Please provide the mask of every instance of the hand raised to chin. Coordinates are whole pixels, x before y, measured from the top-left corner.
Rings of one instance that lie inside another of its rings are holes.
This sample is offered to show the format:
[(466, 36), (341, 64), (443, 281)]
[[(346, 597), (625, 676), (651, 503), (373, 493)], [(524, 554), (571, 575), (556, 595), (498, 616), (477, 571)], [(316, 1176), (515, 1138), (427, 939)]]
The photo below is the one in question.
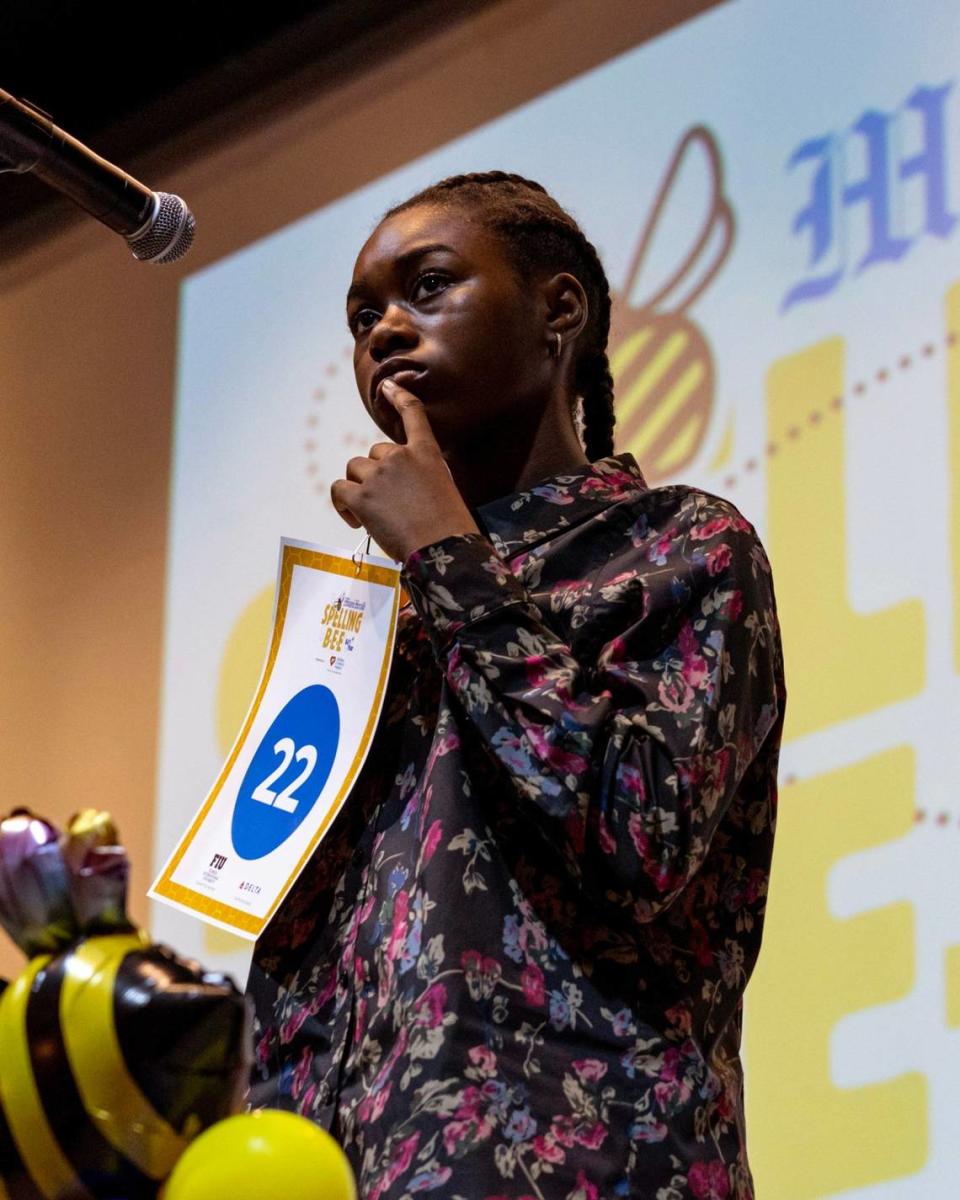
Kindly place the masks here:
[(419, 398), (388, 377), (381, 386), (383, 394), (396, 409), (404, 426), (405, 443), (378, 443), (372, 446), (367, 457), (353, 457), (346, 466), (346, 478), (335, 481), (331, 488), (331, 501), (342, 518), (353, 528), (364, 527), (389, 556), (402, 562), (415, 550), (451, 535), (480, 532), (451, 474), (429, 424), (428, 416)]

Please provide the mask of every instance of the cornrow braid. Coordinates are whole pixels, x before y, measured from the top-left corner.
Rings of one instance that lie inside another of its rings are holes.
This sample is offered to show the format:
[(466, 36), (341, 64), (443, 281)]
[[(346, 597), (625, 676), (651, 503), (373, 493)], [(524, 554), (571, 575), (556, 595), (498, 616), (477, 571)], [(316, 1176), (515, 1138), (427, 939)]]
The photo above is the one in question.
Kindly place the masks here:
[(385, 213), (384, 218), (425, 203), (476, 208), (483, 224), (502, 239), (519, 274), (570, 272), (582, 283), (588, 299), (588, 320), (580, 336), (574, 365), (576, 393), (581, 398), (584, 450), (590, 462), (613, 454), (615, 417), (613, 383), (607, 356), (611, 306), (609, 283), (599, 256), (572, 216), (539, 183), (509, 172), (493, 171), (452, 176), (431, 185)]

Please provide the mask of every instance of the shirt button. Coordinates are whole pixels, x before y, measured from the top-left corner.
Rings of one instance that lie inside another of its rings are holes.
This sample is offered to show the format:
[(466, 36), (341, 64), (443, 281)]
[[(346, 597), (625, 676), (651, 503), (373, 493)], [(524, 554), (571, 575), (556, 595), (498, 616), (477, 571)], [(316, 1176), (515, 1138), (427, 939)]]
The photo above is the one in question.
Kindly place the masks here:
[(353, 852), (351, 858), (352, 865), (358, 869), (364, 862), (365, 856), (361, 848), (357, 847)]

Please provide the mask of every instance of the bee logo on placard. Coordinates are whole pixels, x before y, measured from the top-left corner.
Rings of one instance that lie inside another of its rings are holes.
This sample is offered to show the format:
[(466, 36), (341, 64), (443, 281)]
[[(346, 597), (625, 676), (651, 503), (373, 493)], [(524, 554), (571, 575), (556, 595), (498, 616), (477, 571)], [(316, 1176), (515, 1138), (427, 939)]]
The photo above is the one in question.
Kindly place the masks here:
[[(715, 370), (710, 345), (687, 311), (708, 287), (730, 254), (736, 225), (731, 205), (723, 193), (723, 168), (718, 146), (711, 132), (701, 125), (688, 130), (678, 144), (664, 174), (627, 271), (623, 291), (613, 295), (609, 358), (616, 399), (618, 450), (633, 452), (650, 483), (681, 471), (695, 458), (708, 429), (715, 398)], [(653, 246), (658, 237), (665, 249)], [(651, 287), (650, 275), (659, 281)], [(689, 217), (700, 208), (699, 217)]]

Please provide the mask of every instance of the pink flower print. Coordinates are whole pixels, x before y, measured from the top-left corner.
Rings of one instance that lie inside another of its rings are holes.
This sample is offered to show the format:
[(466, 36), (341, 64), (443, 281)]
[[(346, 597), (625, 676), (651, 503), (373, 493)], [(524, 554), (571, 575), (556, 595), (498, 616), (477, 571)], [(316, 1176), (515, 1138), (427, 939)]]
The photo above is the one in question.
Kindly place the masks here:
[(392, 1090), (392, 1081), (381, 1088), (367, 1095), (358, 1106), (358, 1114), (361, 1121), (365, 1122), (373, 1122), (379, 1119), (383, 1112)]
[(389, 1079), (396, 1064), (406, 1051), (409, 1036), (408, 1027), (402, 1026), (396, 1041), (386, 1059), (382, 1062), (371, 1086), (375, 1089), (384, 1086)]
[(477, 950), (464, 951), (461, 957), (461, 965), (463, 969), (471, 998), (475, 1000), (491, 997), (502, 974), (502, 968), (498, 961), (488, 956), (481, 956)]
[(467, 1086), (460, 1095), (458, 1108), (454, 1112), (454, 1117), (463, 1120), (470, 1120), (479, 1116), (483, 1097), (481, 1090), (474, 1086)]
[(667, 1009), (665, 1013), (666, 1018), (672, 1027), (681, 1033), (689, 1035), (692, 1030), (692, 1018), (689, 1009), (682, 1005), (678, 1004)]
[(593, 585), (589, 580), (560, 580), (550, 588), (549, 597), (551, 611), (560, 612), (573, 608), (577, 603), (590, 593)]
[(487, 1140), (494, 1130), (493, 1122), (486, 1118), (472, 1118), (456, 1119), (448, 1122), (444, 1127), (443, 1134), (444, 1147), (448, 1156), (452, 1157), (456, 1154), (458, 1145), (469, 1140), (479, 1142)]
[(627, 472), (619, 470), (613, 470), (600, 476), (591, 476), (585, 479), (580, 488), (580, 495), (589, 495), (595, 492), (612, 496), (617, 496), (626, 491), (633, 491), (639, 487), (639, 482), (636, 477)]
[(662, 894), (673, 890), (682, 879), (682, 873), (674, 868), (657, 862), (647, 861), (644, 865), (645, 872), (651, 880), (658, 891)]
[(544, 1135), (537, 1135), (533, 1141), (533, 1148), (535, 1156), (543, 1161), (555, 1164), (563, 1163), (566, 1157), (564, 1149), (552, 1138), (551, 1132)]
[(725, 1200), (729, 1193), (729, 1178), (726, 1166), (720, 1159), (709, 1162), (698, 1161), (691, 1166), (688, 1177), (689, 1188), (696, 1200)]
[(524, 658), (524, 667), (528, 682), (531, 687), (539, 687), (549, 680), (551, 670), (547, 658), (543, 655), (529, 655)]
[(561, 1115), (554, 1118), (548, 1135), (559, 1144), (569, 1149), (575, 1145), (575, 1124), (573, 1118), (569, 1116)]
[(492, 993), (500, 979), (502, 974), (502, 967), (496, 959), (486, 956), (482, 959), (481, 966), (481, 973), (484, 995), (487, 996)]
[(415, 1024), (424, 1028), (437, 1028), (442, 1024), (447, 997), (447, 989), (443, 983), (434, 982), (417, 1002), (415, 1010)]
[(682, 676), (685, 681), (691, 688), (701, 687), (708, 674), (708, 665), (706, 660), (702, 655), (694, 632), (689, 622), (685, 622), (680, 631), (678, 642), (683, 658)]
[(741, 590), (736, 590), (731, 592), (721, 613), (722, 616), (731, 621), (736, 621), (742, 611), (743, 605), (743, 598)]
[(596, 1150), (600, 1148), (607, 1136), (607, 1128), (598, 1120), (595, 1124), (578, 1127), (575, 1134), (575, 1139), (578, 1144), (590, 1150)]
[(724, 516), (717, 516), (701, 524), (695, 525), (691, 528), (690, 533), (692, 540), (706, 540), (718, 533), (730, 529), (741, 532), (748, 532), (751, 528), (750, 524), (742, 517)]
[(478, 950), (467, 950), (462, 953), (461, 958), (461, 966), (467, 975), (479, 973), (482, 957)]
[(626, 639), (621, 636), (616, 636), (606, 643), (602, 650), (598, 660), (600, 666), (617, 664), (622, 662), (626, 655), (627, 646)]
[(361, 1042), (366, 1029), (366, 1019), (367, 999), (362, 996), (358, 1002), (354, 1032), (352, 1041), (355, 1046)]
[(639, 801), (646, 799), (646, 789), (642, 773), (637, 768), (623, 762), (618, 769), (618, 781), (621, 788)]
[(568, 1194), (566, 1200), (598, 1200), (599, 1192), (597, 1186), (590, 1181), (582, 1169), (577, 1172), (575, 1189)]
[(442, 824), (440, 820), (436, 819), (429, 828), (423, 847), (423, 864), (426, 865), (432, 858), (440, 842), (442, 835)]
[(610, 831), (607, 819), (604, 814), (600, 814), (597, 824), (597, 837), (600, 848), (605, 854), (615, 854), (617, 849), (617, 843)]
[(539, 1007), (545, 1003), (545, 995), (544, 976), (542, 970), (535, 964), (527, 964), (521, 973), (521, 984), (525, 1001), (532, 1006)]
[(672, 544), (672, 537), (667, 533), (658, 538), (656, 542), (651, 545), (647, 552), (647, 560), (661, 566), (666, 564), (666, 557)]
[(525, 734), (540, 759), (558, 771), (580, 775), (586, 772), (588, 765), (587, 759), (580, 755), (565, 750), (551, 742), (548, 734), (543, 727), (531, 723), (525, 725)]
[(389, 1190), (393, 1183), (405, 1172), (409, 1169), (412, 1159), (420, 1138), (420, 1133), (416, 1132), (403, 1141), (395, 1152), (395, 1156), (384, 1173), (375, 1183), (367, 1195), (367, 1200), (378, 1200), (382, 1193)]
[(708, 575), (715, 576), (725, 571), (729, 566), (732, 558), (732, 553), (729, 544), (723, 543), (706, 554), (706, 563)]
[(397, 1177), (408, 1169), (412, 1160), (415, 1150), (419, 1142), (420, 1132), (415, 1132), (402, 1142), (394, 1162), (397, 1168), (397, 1173), (393, 1178)]
[(658, 695), (660, 702), (666, 710), (679, 713), (686, 712), (690, 707), (693, 700), (693, 690), (684, 679), (675, 677), (671, 679), (661, 678), (658, 687)]
[(669, 1047), (664, 1053), (661, 1067), (659, 1075), (661, 1081), (672, 1081), (677, 1079), (679, 1074), (680, 1052), (678, 1048), (674, 1047)]
[(298, 1006), (288, 1020), (279, 1027), (279, 1040), (281, 1045), (287, 1045), (292, 1041), (302, 1026), (311, 1014), (307, 1005), (303, 1004)]
[(255, 1056), (256, 1062), (259, 1067), (265, 1067), (268, 1062), (273, 1031), (271, 1028), (267, 1028), (259, 1040), (256, 1045)]
[(469, 1059), (483, 1077), (489, 1078), (495, 1076), (497, 1069), (497, 1061), (495, 1053), (483, 1044), (471, 1048), (468, 1052)]
[(573, 1067), (582, 1083), (592, 1083), (597, 1082), (603, 1078), (607, 1071), (607, 1064), (595, 1059), (581, 1059), (572, 1061)]
[(650, 847), (649, 837), (644, 830), (642, 816), (637, 813), (632, 813), (628, 820), (628, 831), (638, 856), (643, 860), (648, 855)]
[(402, 889), (397, 892), (394, 901), (393, 923), (390, 936), (384, 951), (384, 959), (378, 992), (378, 1001), (381, 1008), (387, 1003), (392, 985), (394, 966), (407, 935), (406, 927), (409, 908), (409, 898), (407, 892)]

